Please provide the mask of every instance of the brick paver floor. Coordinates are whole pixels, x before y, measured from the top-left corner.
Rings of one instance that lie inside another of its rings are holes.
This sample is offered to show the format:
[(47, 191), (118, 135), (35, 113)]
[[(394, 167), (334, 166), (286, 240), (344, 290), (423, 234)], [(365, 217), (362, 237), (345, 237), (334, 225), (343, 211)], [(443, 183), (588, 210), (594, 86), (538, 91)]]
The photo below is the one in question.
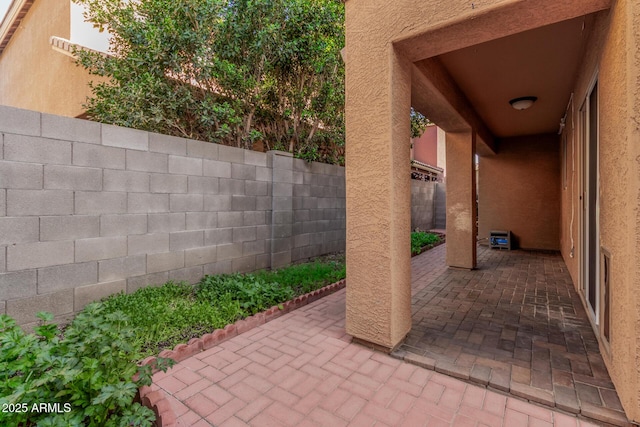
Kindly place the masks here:
[(441, 246), (412, 259), (413, 327), (397, 356), (443, 373), (484, 385), (566, 411), (617, 424), (625, 424), (627, 420), (598, 348), (597, 341), (561, 256), (557, 254), (525, 251), (502, 251), (480, 246), (478, 250), (478, 269), (471, 271), (446, 268), (444, 264), (445, 247)]
[[(595, 425), (577, 417), (445, 375), (366, 348), (351, 341), (344, 328), (346, 291), (342, 290), (231, 339), (180, 363), (167, 372), (154, 375), (154, 388), (162, 388), (169, 397), (182, 426), (360, 426), (551, 426), (591, 426)], [(425, 283), (436, 280), (442, 272), (419, 262), (414, 258), (413, 276), (421, 275)], [(442, 246), (423, 255), (431, 254), (433, 259), (443, 258)], [(430, 286), (420, 283), (416, 295)]]

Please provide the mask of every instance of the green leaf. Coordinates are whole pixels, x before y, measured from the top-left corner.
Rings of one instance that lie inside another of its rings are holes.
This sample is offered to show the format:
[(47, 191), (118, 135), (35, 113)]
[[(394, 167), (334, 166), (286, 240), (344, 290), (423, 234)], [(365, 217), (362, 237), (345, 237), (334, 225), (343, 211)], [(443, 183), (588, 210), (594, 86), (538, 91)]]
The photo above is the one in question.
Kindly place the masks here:
[(278, 146), (309, 160), (344, 162), (344, 66), (340, 54), (344, 41), (344, 6), (342, 2), (329, 0), (186, 0), (179, 2), (144, 0), (123, 3), (115, 0), (76, 0), (88, 8), (86, 18), (102, 28), (108, 28), (112, 35), (110, 48), (114, 55), (106, 57), (94, 52), (77, 51), (78, 63), (94, 74), (105, 78), (90, 86), (93, 96), (86, 103), (88, 114), (95, 120), (156, 132), (248, 148), (261, 141), (267, 149)]

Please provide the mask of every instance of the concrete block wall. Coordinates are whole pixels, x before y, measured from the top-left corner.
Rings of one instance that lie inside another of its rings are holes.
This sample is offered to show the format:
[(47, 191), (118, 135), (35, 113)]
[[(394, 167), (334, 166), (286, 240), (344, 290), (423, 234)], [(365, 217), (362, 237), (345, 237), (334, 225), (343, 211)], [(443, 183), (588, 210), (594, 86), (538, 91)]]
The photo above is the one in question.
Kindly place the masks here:
[(419, 229), (423, 231), (435, 228), (435, 219), (434, 215), (435, 205), (435, 195), (437, 183), (433, 182), (417, 180), (411, 180), (411, 230)]
[(343, 167), (315, 162), (309, 162), (299, 159), (292, 159), (292, 171), (291, 175), (293, 216), (292, 225), (292, 262), (328, 253), (343, 251), (346, 245), (346, 222), (345, 171)]
[(33, 323), (37, 311), (51, 311), (59, 318), (69, 317), (89, 302), (116, 292), (132, 292), (144, 286), (159, 285), (169, 280), (197, 282), (203, 275), (281, 267), (295, 261), (345, 249), (345, 194), (344, 167), (305, 162), (282, 152), (261, 153), (208, 143), (0, 106), (0, 313), (8, 313), (21, 324)]

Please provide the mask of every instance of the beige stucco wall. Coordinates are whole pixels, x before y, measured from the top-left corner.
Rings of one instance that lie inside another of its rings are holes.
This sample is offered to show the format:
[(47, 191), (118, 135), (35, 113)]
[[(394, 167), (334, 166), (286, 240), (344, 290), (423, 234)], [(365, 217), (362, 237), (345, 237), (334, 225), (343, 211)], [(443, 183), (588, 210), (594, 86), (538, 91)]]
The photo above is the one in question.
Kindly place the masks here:
[[(348, 334), (391, 350), (406, 336), (411, 327), (410, 248), (407, 244), (410, 239), (410, 136), (408, 116), (410, 108), (410, 67), (400, 58), (379, 48), (373, 57), (389, 68), (377, 74), (374, 86), (347, 89), (347, 115), (348, 127), (346, 151), (347, 201), (347, 272), (352, 284), (346, 298), (346, 327)], [(365, 65), (371, 53), (350, 53), (346, 66), (348, 76), (371, 71)], [(370, 122), (353, 127), (352, 111), (367, 110)], [(380, 96), (378, 92), (394, 88), (392, 97)]]
[(551, 134), (511, 138), (500, 141), (497, 155), (480, 157), (479, 174), (479, 195), (478, 199), (479, 217), (479, 239), (488, 238), (490, 230), (510, 230), (518, 247), (529, 249), (558, 250), (560, 241), (559, 231), (560, 221), (560, 165), (558, 156), (559, 144), (559, 136)]
[[(581, 206), (579, 197), (580, 185), (579, 143), (576, 100), (574, 95), (574, 99), (570, 105), (566, 121), (566, 125), (560, 138), (560, 144), (559, 157), (561, 172), (566, 174), (566, 182), (563, 182), (561, 175), (560, 204), (561, 215), (560, 228), (560, 249), (574, 285), (577, 289), (580, 278), (578, 261), (579, 241), (580, 237), (579, 233)], [(566, 155), (562, 154), (562, 139), (566, 139)], [(562, 171), (563, 165), (566, 170)]]
[[(561, 252), (577, 290), (580, 281), (579, 263), (581, 238), (580, 233), (580, 216), (582, 207), (580, 196), (581, 187), (580, 180), (583, 172), (581, 162), (580, 122), (579, 111), (584, 101), (588, 90), (596, 74), (602, 54), (604, 42), (609, 31), (610, 17), (610, 10), (597, 13), (593, 31), (590, 35), (586, 45), (583, 62), (575, 82), (572, 101), (569, 106), (565, 127), (563, 133), (567, 140), (567, 151), (566, 162), (567, 176), (566, 189), (561, 188)], [(572, 258), (571, 253), (572, 244), (574, 249)], [(562, 163), (562, 154), (560, 150), (559, 155)]]
[[(395, 347), (411, 328), (410, 295), (410, 251), (409, 244), (410, 223), (409, 112), (411, 104), (411, 63), (407, 58), (411, 56), (404, 48), (396, 50), (391, 42), (418, 36), (440, 23), (464, 17), (477, 12), (466, 0), (445, 0), (428, 2), (373, 0), (348, 0), (346, 4), (346, 117), (347, 241), (346, 252), (348, 277), (346, 327), (348, 333), (360, 339), (388, 348)], [(500, 3), (500, 0), (486, 0), (481, 3), (484, 8)], [(465, 34), (463, 38), (477, 40), (477, 34)]]
[[(347, 297), (346, 329), (348, 333), (360, 339), (388, 348), (394, 347), (402, 340), (411, 327), (410, 297), (410, 250), (409, 245), (410, 221), (409, 114), (411, 103), (411, 63), (407, 58), (411, 56), (406, 49), (395, 49), (392, 42), (417, 36), (442, 22), (463, 19), (465, 15), (477, 13), (466, 0), (445, 0), (428, 2), (372, 0), (348, 0), (346, 4), (346, 98), (347, 260), (347, 273), (350, 281)], [(481, 2), (483, 7), (498, 4), (499, 0)], [(477, 34), (465, 34), (464, 38), (477, 40)]]
[[(561, 190), (562, 198), (562, 254), (576, 286), (580, 292), (581, 224), (580, 178), (582, 173), (579, 111), (596, 76), (599, 90), (599, 213), (600, 245), (611, 253), (610, 279), (611, 287), (610, 347), (601, 341), (600, 348), (607, 367), (628, 417), (636, 421), (640, 420), (640, 240), (640, 176), (639, 172), (640, 104), (640, 4), (632, 0), (617, 0), (609, 12), (599, 14), (574, 90), (574, 102), (570, 108), (565, 132), (567, 139), (567, 187)], [(572, 242), (575, 249), (572, 257)]]
[[(619, 391), (625, 408), (633, 408), (635, 420), (640, 420), (640, 402), (637, 397), (640, 373), (637, 363), (639, 331), (637, 323), (640, 319), (640, 314), (637, 309), (639, 285), (637, 281), (638, 259), (631, 244), (637, 239), (638, 227), (634, 210), (638, 208), (637, 189), (638, 164), (633, 160), (639, 154), (631, 142), (629, 132), (630, 123), (623, 118), (629, 113), (629, 104), (619, 102), (625, 98), (625, 80), (618, 80), (614, 76), (622, 77), (626, 75), (624, 62), (612, 56), (610, 49), (605, 49), (599, 75), (600, 129), (599, 172), (600, 176), (599, 191), (599, 210), (600, 246), (611, 253), (610, 287), (611, 297), (611, 352), (601, 344), (601, 348), (611, 376)], [(620, 29), (612, 28), (612, 37)], [(633, 158), (627, 156), (634, 151)], [(598, 313), (601, 319), (604, 314)]]
[(455, 133), (450, 131), (446, 135), (446, 146), (447, 168), (455, 173), (449, 173), (446, 189), (446, 237), (447, 241), (446, 266), (471, 269), (477, 267), (477, 244), (476, 240), (477, 230), (475, 218), (477, 217), (476, 200), (476, 180), (474, 154), (476, 147), (476, 136), (473, 131)]
[(84, 69), (75, 65), (75, 61), (70, 57), (53, 50), (49, 42), (50, 35), (68, 39), (70, 35), (70, 0), (47, 0), (34, 2), (29, 11), (12, 37), (10, 42), (0, 56), (0, 105), (5, 105), (60, 115), (74, 117), (83, 113), (82, 105), (90, 93), (87, 83), (90, 77)]
[[(628, 302), (630, 311), (640, 317), (640, 264), (640, 230), (638, 230), (640, 222), (640, 177), (638, 172), (640, 153), (639, 140), (640, 142), (640, 3), (632, 1), (626, 1), (630, 8), (629, 19), (629, 44), (625, 49), (633, 57), (629, 58), (630, 67), (629, 74), (625, 80), (627, 87), (626, 95), (631, 121), (628, 122), (626, 144), (632, 148), (632, 155), (627, 158), (630, 170), (636, 172), (631, 174), (632, 195), (635, 202), (630, 204), (627, 208), (627, 212), (634, 213), (635, 221), (635, 233), (626, 246), (635, 267), (627, 281), (632, 284), (627, 294), (636, 297)], [(636, 317), (632, 325), (628, 325), (630, 331), (628, 335), (633, 350), (628, 359), (635, 369), (636, 376), (628, 388), (629, 402), (634, 405), (633, 414), (633, 420), (640, 421), (640, 319)], [(621, 317), (617, 317), (618, 323)]]
[(638, 109), (638, 71), (640, 67), (638, 39), (640, 6), (635, 0), (617, 2), (612, 10), (609, 32), (606, 37), (599, 68), (600, 177), (600, 244), (611, 252), (611, 353), (602, 352), (627, 414), (634, 420), (640, 420), (639, 380), (640, 370), (638, 359), (640, 352), (640, 340), (638, 324), (640, 317), (639, 303), (640, 299), (639, 265), (640, 229), (638, 221), (639, 194), (638, 131), (640, 116)]

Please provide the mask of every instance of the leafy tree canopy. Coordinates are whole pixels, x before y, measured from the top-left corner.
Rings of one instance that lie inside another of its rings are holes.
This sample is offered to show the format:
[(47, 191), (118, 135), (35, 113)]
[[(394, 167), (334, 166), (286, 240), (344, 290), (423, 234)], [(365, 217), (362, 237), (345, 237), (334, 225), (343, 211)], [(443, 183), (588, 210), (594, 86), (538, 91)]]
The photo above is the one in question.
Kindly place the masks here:
[(411, 125), (411, 138), (419, 138), (424, 132), (429, 124), (432, 122), (419, 112), (412, 107), (410, 115)]
[(89, 116), (99, 121), (161, 133), (249, 148), (259, 140), (269, 149), (283, 149), (310, 160), (338, 162), (344, 143), (344, 66), (339, 53), (344, 44), (344, 4), (336, 0), (73, 0), (87, 7), (86, 18), (112, 35), (109, 55), (77, 50), (80, 63), (93, 74), (104, 77), (101, 82), (92, 84), (93, 96), (86, 105)]

